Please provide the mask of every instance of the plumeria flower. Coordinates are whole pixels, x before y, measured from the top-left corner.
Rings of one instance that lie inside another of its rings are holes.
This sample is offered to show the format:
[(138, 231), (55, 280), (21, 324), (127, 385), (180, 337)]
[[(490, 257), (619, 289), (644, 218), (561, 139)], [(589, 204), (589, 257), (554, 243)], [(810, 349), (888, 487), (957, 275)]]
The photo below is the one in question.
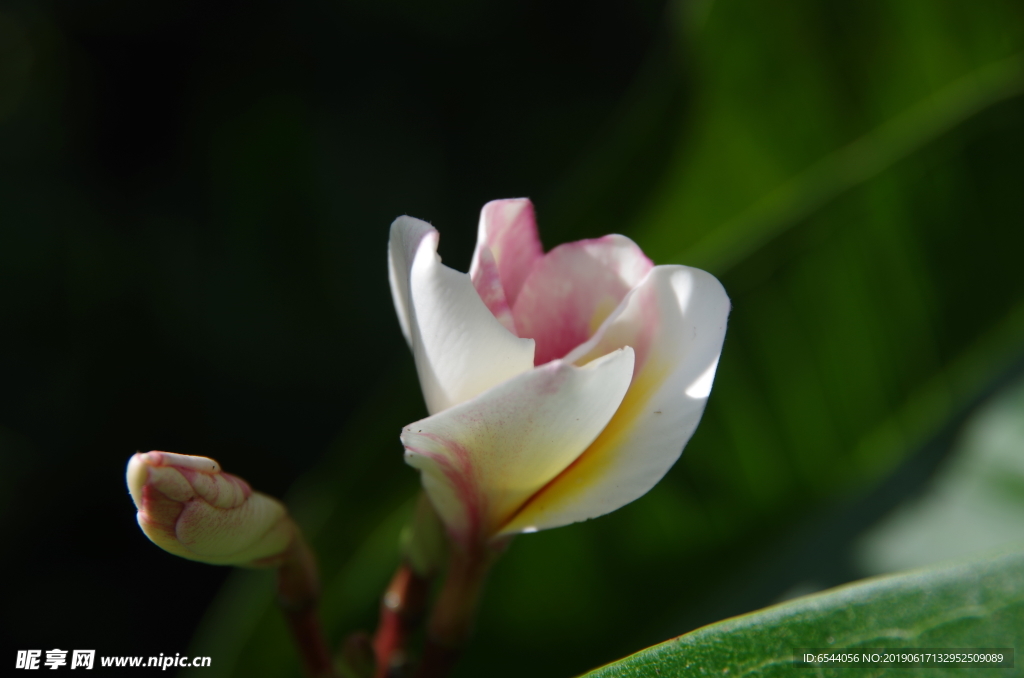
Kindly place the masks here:
[(412, 350), (430, 417), (405, 427), (401, 437), (407, 463), (420, 470), (424, 487), (454, 542), (465, 548), (499, 541), (505, 536), (561, 526), (606, 514), (642, 496), (660, 480), (678, 458), (701, 418), (722, 349), (730, 302), (720, 282), (707, 272), (680, 265), (654, 266), (635, 243), (620, 234), (563, 244), (544, 254), (538, 237), (533, 206), (528, 199), (490, 201), (481, 212), (477, 243), (468, 275), (443, 265), (437, 253), (439, 234), (431, 225), (405, 215), (391, 225), (388, 275), (402, 331)]
[(243, 479), (223, 472), (217, 462), (207, 457), (152, 451), (133, 455), (129, 462), (126, 475), (130, 493), (138, 509), (137, 519), (143, 531), (155, 544), (175, 555), (205, 563), (262, 567), (279, 565), (296, 536), (296, 528), (283, 505), (269, 496), (253, 491)]

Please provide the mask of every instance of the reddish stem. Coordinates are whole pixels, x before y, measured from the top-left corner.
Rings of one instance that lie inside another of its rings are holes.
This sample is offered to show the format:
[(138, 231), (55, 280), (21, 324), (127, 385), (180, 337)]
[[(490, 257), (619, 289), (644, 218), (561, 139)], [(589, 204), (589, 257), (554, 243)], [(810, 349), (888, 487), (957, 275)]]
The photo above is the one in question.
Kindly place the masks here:
[(489, 568), (503, 547), (496, 548), (478, 547), (470, 550), (452, 549), (445, 581), (431, 614), (423, 656), (415, 678), (443, 678), (449, 674), (457, 661), (470, 635), (479, 601)]
[(310, 678), (335, 678), (335, 670), (317, 612), (317, 605), (319, 598), (319, 579), (314, 555), (298, 531), (278, 568), (278, 582), (277, 601), (284, 615), (300, 655), (306, 675)]
[(417, 574), (409, 564), (404, 563), (399, 566), (382, 599), (379, 625), (373, 641), (373, 646), (376, 659), (376, 669), (375, 678), (386, 678), (401, 674), (408, 660), (408, 656), (406, 647), (409, 637), (417, 628), (423, 619), (431, 580)]
[(461, 655), (462, 648), (447, 647), (440, 645), (432, 639), (428, 637), (425, 643), (423, 653), (416, 678), (444, 678), (448, 676), (456, 664)]
[(316, 606), (300, 610), (284, 610), (285, 617), (301, 658), (305, 674), (310, 678), (335, 678), (334, 667), (324, 637)]

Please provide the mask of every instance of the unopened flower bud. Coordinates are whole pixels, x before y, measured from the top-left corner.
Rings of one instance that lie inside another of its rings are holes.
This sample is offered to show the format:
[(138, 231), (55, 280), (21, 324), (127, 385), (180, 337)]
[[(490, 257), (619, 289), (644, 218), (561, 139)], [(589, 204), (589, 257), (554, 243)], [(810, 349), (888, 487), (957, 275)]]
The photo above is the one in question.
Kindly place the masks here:
[(170, 553), (192, 560), (215, 564), (261, 567), (278, 565), (296, 535), (296, 529), (283, 504), (268, 496), (255, 491), (242, 479), (222, 471), (219, 464), (210, 458), (155, 451), (134, 454), (128, 463), (127, 480), (130, 493), (138, 509), (137, 519), (144, 533), (156, 544)]

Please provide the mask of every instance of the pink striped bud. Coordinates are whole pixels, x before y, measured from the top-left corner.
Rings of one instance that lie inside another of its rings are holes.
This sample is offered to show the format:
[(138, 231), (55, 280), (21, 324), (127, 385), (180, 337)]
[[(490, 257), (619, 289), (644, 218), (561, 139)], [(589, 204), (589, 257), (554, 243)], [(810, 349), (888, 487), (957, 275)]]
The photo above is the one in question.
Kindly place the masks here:
[(126, 474), (129, 490), (138, 510), (137, 518), (140, 526), (149, 539), (168, 552), (192, 560), (215, 564), (261, 567), (278, 565), (296, 535), (296, 529), (283, 504), (269, 496), (256, 492), (242, 479), (222, 471), (219, 464), (210, 458), (157, 451), (134, 454), (129, 461)]

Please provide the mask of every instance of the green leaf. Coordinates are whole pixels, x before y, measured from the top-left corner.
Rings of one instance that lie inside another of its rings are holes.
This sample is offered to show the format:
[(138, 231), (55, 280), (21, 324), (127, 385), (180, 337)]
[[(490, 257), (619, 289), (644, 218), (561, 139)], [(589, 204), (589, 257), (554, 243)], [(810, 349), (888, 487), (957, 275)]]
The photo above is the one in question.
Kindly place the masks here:
[(836, 197), (876, 176), (906, 156), (924, 147), (960, 124), (995, 104), (1024, 92), (1024, 54), (1017, 54), (980, 67), (928, 96), (861, 137), (829, 154), (761, 198), (745, 211), (723, 223), (694, 245), (670, 258), (713, 271), (720, 275)]
[[(698, 676), (761, 677), (802, 675), (793, 663), (796, 648), (826, 648), (836, 651), (860, 648), (1019, 648), (1024, 646), (1024, 550), (1015, 550), (996, 557), (952, 566), (944, 566), (859, 582), (707, 626), (588, 673), (584, 678), (667, 678), (671, 676)], [(963, 675), (964, 667), (887, 668), (884, 675), (939, 677), (949, 675)], [(830, 667), (805, 670), (807, 676), (847, 675), (849, 669)], [(971, 676), (1008, 675), (1004, 668), (974, 669), (970, 671)], [(870, 675), (882, 675), (882, 667), (875, 666)]]

